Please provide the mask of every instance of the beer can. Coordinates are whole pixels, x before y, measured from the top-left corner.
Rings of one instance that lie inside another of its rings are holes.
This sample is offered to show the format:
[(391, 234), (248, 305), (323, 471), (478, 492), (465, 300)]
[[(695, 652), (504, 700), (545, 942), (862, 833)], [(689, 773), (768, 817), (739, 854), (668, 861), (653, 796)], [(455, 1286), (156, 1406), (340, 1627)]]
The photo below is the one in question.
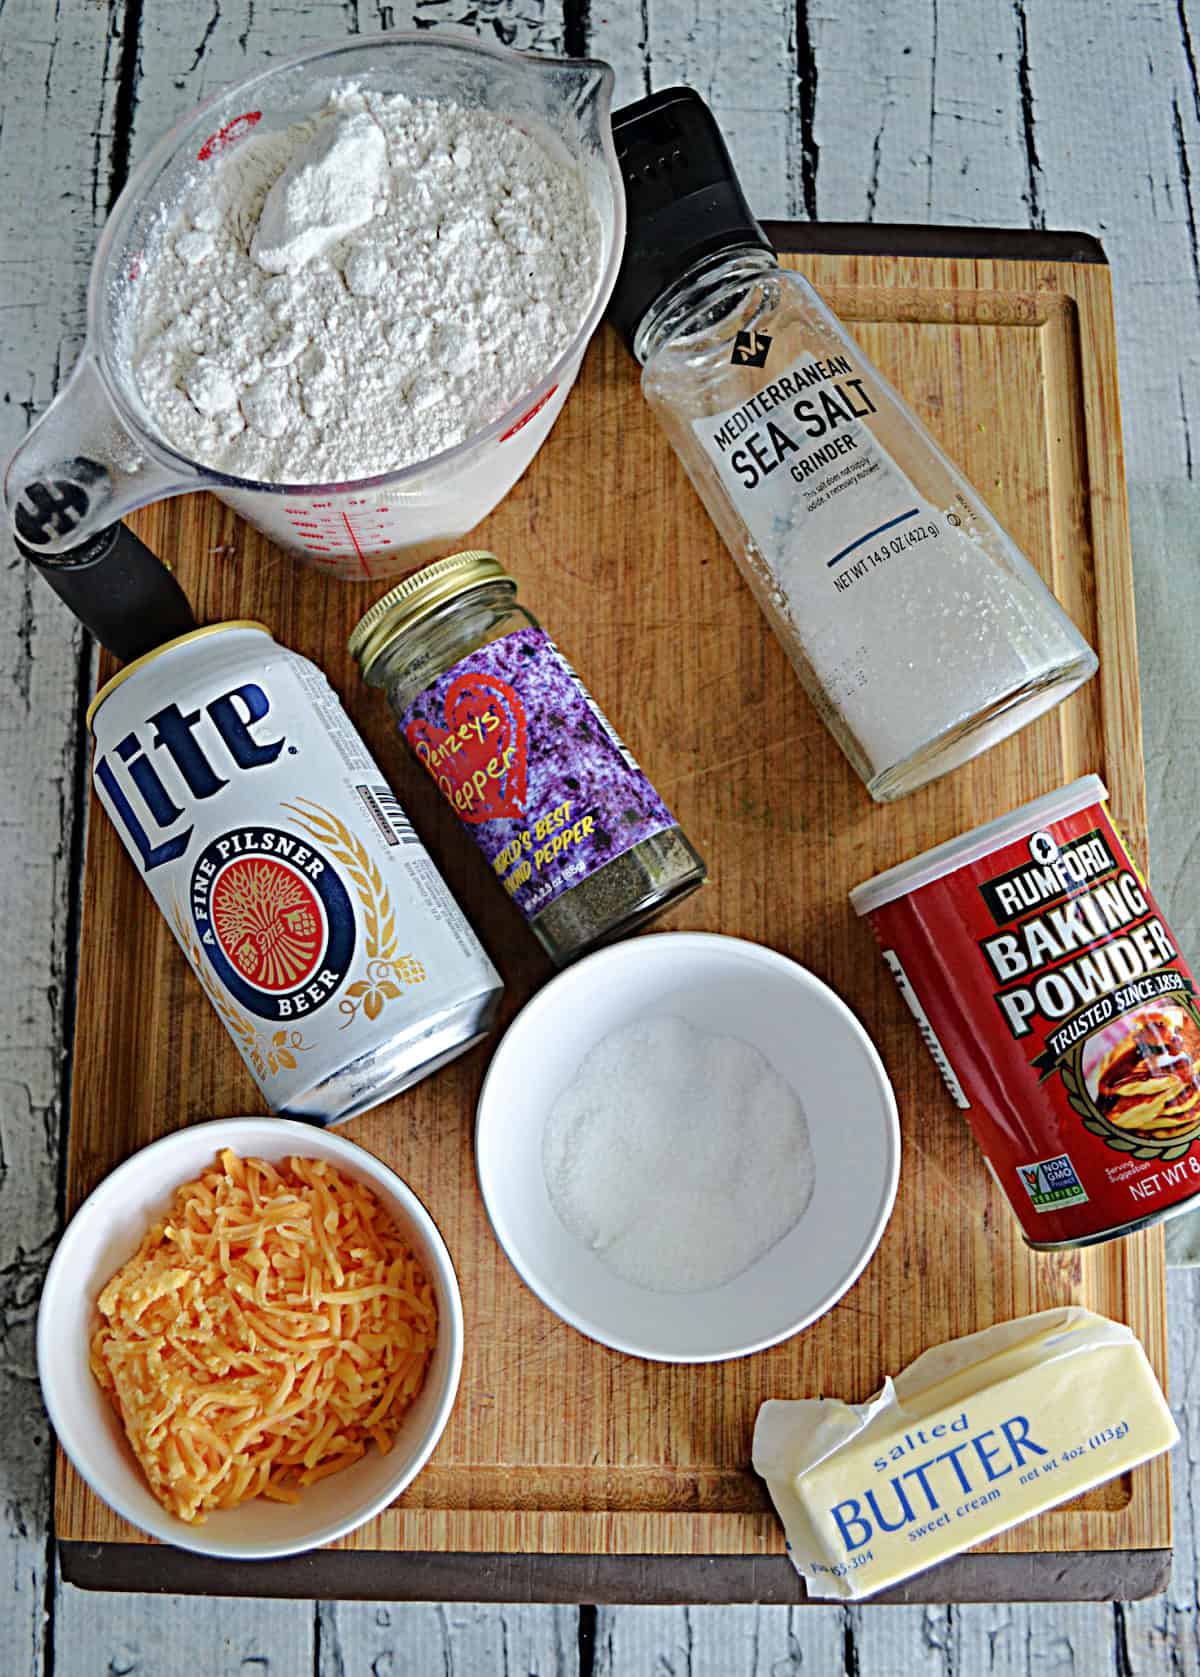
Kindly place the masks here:
[(1018, 1218), (1027, 1244), (1039, 1250), (1080, 1247), (1112, 1239), (1200, 1205), (1200, 1012), (1193, 975), (1172, 931), (1109, 813), (1103, 781), (1091, 774), (883, 873), (851, 891), (852, 904), (870, 923), (887, 964), (948, 1088)]
[(395, 1095), (472, 1046), (493, 1024), (503, 985), (323, 673), (308, 659), (279, 645), (262, 623), (234, 620), (185, 633), (125, 667), (99, 691), (87, 714), (95, 740), (93, 779), (98, 796), (273, 1112), (328, 1125), (343, 1121)]

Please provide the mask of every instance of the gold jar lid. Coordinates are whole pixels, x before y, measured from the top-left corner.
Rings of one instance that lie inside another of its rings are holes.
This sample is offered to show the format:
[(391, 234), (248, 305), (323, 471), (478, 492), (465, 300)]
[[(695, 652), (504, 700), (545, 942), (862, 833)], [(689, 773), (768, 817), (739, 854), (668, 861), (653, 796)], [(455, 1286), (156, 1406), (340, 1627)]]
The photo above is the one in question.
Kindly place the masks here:
[(212, 624), (189, 631), (154, 648), (122, 667), (98, 690), (87, 708), (85, 720), (86, 726), (91, 729), (95, 715), (105, 700), (130, 677), (139, 672), (153, 660), (183, 644), (233, 629), (244, 628), (259, 630), (268, 635), (272, 633), (266, 625), (257, 620), (237, 619)]
[(516, 586), (494, 554), (484, 550), (465, 550), (423, 567), (381, 597), (356, 624), (349, 638), (348, 651), (357, 661), (366, 682), (372, 683), (371, 670), (385, 650), (400, 636), (456, 596), (487, 582), (504, 581)]

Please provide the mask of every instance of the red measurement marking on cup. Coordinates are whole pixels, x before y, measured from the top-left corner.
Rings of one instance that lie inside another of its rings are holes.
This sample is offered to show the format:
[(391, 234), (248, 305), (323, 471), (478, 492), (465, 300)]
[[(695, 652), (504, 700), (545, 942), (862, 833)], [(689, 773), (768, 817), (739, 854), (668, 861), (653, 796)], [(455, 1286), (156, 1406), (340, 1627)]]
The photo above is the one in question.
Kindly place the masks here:
[(559, 386), (555, 385), (515, 423), (500, 436), (499, 441), (503, 442), (508, 440), (518, 432), (535, 417), (554, 395)]
[(369, 569), (364, 560), (362, 550), (357, 539), (349, 517), (343, 512), (342, 519), (357, 557), (365, 575), (369, 575)]
[(232, 119), (219, 130), (208, 137), (197, 154), (197, 160), (203, 162), (224, 151), (253, 129), (261, 119), (263, 113), (259, 111), (248, 111)]
[(369, 556), (395, 547), (397, 541), (396, 512), (386, 504), (373, 504), (364, 498), (355, 497), (348, 500), (312, 502), (283, 507), (298, 540), (307, 550), (354, 559), (363, 575), (370, 575)]

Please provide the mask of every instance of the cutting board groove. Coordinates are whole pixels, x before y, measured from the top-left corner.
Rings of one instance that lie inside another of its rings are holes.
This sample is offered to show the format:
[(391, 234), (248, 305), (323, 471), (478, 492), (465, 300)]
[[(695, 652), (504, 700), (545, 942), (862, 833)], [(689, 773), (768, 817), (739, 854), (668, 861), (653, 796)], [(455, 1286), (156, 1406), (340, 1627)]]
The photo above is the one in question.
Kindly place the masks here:
[[(755, 937), (801, 960), (843, 994), (874, 1035), (897, 1087), (905, 1149), (897, 1207), (876, 1259), (838, 1307), (813, 1328), (766, 1354), (708, 1368), (653, 1366), (595, 1346), (555, 1319), (524, 1289), (492, 1240), (475, 1184), (470, 1141), (474, 1101), (490, 1050), (486, 1045), (400, 1099), (346, 1128), (411, 1182), (438, 1220), (458, 1267), (466, 1307), (466, 1364), (456, 1412), (431, 1464), (407, 1495), (343, 1546), (478, 1552), (773, 1554), (782, 1540), (748, 1460), (752, 1420), (763, 1397), (827, 1394), (861, 1400), (926, 1346), (1033, 1309), (1078, 1301), (1132, 1324), (1165, 1379), (1162, 1235), (1154, 1232), (1083, 1253), (1027, 1252), (845, 893), (866, 876), (1091, 769), (1108, 780), (1115, 815), (1144, 859), (1145, 811), (1136, 650), (1109, 277), (1100, 264), (811, 255), (790, 259), (818, 285), (1017, 537), (1101, 655), (1101, 674), (1051, 715), (947, 780), (885, 810), (872, 804), (815, 716), (639, 394), (635, 367), (607, 329), (591, 347), (578, 386), (534, 467), (470, 541), (493, 548), (520, 578), (524, 598), (568, 652), (711, 864), (713, 882), (668, 924)], [(261, 1101), (104, 817), (90, 822), (68, 1173), (72, 1208), (129, 1151), (184, 1123), (261, 1110)], [(256, 616), (327, 670), (506, 978), (508, 1018), (549, 971), (424, 775), (405, 756), (381, 698), (361, 685), (343, 650), (349, 629), (383, 584), (334, 582), (295, 566), (210, 496), (193, 496), (147, 508), (133, 521), (144, 540), (173, 562), (202, 622)], [(1163, 1458), (1076, 1503), (1003, 1534), (991, 1547), (1008, 1551), (1157, 1548), (1170, 1545), (1169, 1467)], [(59, 1459), (57, 1534), (86, 1542), (136, 1538)]]

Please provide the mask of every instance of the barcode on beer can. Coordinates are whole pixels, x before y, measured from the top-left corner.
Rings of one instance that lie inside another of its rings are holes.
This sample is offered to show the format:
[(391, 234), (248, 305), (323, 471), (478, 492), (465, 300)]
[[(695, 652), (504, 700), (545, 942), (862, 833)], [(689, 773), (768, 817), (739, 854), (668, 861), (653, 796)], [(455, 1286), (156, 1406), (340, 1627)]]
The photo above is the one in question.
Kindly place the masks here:
[(356, 785), (356, 790), (369, 814), (375, 822), (385, 843), (392, 846), (399, 844), (420, 846), (421, 841), (398, 800), (386, 784), (381, 782), (370, 786), (362, 784)]

